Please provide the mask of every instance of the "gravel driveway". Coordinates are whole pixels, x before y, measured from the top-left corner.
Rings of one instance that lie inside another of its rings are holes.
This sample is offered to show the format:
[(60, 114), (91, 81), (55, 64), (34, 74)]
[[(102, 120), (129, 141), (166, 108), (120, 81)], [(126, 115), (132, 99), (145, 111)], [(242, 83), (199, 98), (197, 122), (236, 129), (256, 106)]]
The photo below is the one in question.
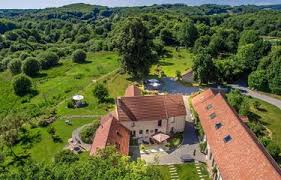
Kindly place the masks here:
[(180, 94), (189, 95), (200, 90), (199, 89), (198, 87), (188, 87), (183, 85), (175, 80), (174, 80), (170, 78), (166, 77), (167, 78), (163, 78), (160, 80), (164, 83), (159, 91), (160, 92), (166, 92), (172, 94)]

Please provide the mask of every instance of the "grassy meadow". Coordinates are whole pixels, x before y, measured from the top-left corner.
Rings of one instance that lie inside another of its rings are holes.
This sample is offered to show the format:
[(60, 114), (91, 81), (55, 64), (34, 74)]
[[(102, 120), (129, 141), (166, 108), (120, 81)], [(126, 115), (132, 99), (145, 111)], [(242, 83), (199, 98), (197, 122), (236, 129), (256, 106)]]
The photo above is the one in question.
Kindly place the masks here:
[[(118, 74), (119, 65), (117, 53), (111, 52), (88, 53), (87, 63), (81, 64), (74, 64), (70, 58), (61, 59), (58, 66), (48, 70), (42, 70), (37, 77), (32, 78), (34, 88), (37, 92), (33, 95), (21, 97), (14, 95), (11, 83), (12, 77), (11, 73), (7, 71), (0, 73), (0, 118), (15, 113), (20, 113), (25, 114), (31, 117), (41, 115), (54, 110), (57, 114), (57, 119), (52, 125), (55, 129), (57, 134), (63, 141), (59, 143), (54, 143), (51, 136), (47, 131), (47, 128), (36, 127), (30, 129), (30, 134), (34, 135), (33, 143), (29, 143), (28, 148), (23, 144), (19, 144), (13, 148), (19, 153), (27, 151), (33, 159), (41, 161), (51, 160), (55, 153), (62, 149), (66, 145), (67, 141), (71, 136), (73, 130), (83, 125), (98, 119), (88, 118), (80, 118), (72, 119), (72, 126), (65, 125), (66, 117), (72, 115), (102, 115), (113, 108), (113, 105), (98, 104), (97, 99), (93, 96), (92, 91), (97, 81), (105, 83), (109, 90), (110, 96), (114, 98), (123, 94), (129, 82), (127, 74), (122, 75)], [(74, 94), (80, 94), (85, 96), (85, 100), (89, 104), (86, 108), (72, 109), (66, 108), (67, 102)]]
[[(270, 130), (271, 134), (272, 141), (279, 145), (280, 149), (281, 147), (281, 110), (277, 107), (268, 103), (254, 98), (250, 98), (250, 110), (253, 115), (260, 121)], [(261, 103), (261, 106), (259, 110), (258, 110), (253, 106), (253, 102), (256, 101), (257, 101)]]
[[(189, 50), (182, 48), (177, 49), (179, 50), (174, 49), (176, 48), (166, 47), (166, 49), (168, 52), (166, 56), (160, 59), (158, 66), (159, 64), (161, 69), (165, 74), (166, 76), (171, 77), (175, 77), (176, 75), (176, 71), (181, 71), (179, 72), (183, 73), (188, 70), (191, 69), (194, 56)], [(156, 74), (155, 73), (155, 69), (157, 65), (153, 65), (151, 68), (150, 73), (152, 75)]]

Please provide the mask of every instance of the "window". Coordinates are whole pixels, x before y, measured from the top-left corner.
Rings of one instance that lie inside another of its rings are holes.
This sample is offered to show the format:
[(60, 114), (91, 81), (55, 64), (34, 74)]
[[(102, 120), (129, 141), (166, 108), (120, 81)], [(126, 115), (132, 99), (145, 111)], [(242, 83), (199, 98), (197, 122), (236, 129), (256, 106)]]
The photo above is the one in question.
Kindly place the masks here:
[(216, 114), (214, 113), (210, 114), (209, 117), (210, 119), (214, 119), (216, 116)]
[(131, 127), (135, 127), (135, 122), (132, 122)]
[(131, 131), (131, 136), (134, 137), (135, 137), (136, 133), (136, 131)]
[(232, 137), (229, 135), (228, 135), (224, 137), (224, 142), (226, 143), (232, 140)]
[(209, 110), (213, 107), (212, 104), (208, 104), (206, 108), (208, 110)]
[(162, 120), (158, 120), (158, 126), (162, 126)]
[(222, 123), (219, 122), (215, 124), (215, 128), (218, 129), (222, 127)]
[(143, 134), (143, 130), (139, 130), (139, 134)]
[(155, 129), (155, 133), (159, 132), (158, 131), (158, 129)]
[(122, 136), (118, 131), (116, 132), (119, 137), (123, 137)]
[(147, 134), (149, 134), (149, 130), (147, 128), (146, 133)]

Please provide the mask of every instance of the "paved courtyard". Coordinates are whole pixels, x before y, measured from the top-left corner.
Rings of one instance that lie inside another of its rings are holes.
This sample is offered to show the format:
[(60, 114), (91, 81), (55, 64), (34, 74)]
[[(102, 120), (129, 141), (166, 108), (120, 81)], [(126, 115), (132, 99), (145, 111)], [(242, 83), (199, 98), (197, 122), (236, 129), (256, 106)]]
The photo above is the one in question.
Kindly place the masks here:
[(189, 95), (200, 90), (199, 89), (198, 87), (189, 87), (185, 86), (182, 84), (171, 78), (165, 77), (167, 78), (163, 78), (160, 80), (164, 83), (159, 91), (160, 92), (166, 92), (172, 94), (180, 94)]
[[(205, 160), (205, 155), (200, 152), (198, 139), (195, 133), (195, 130), (192, 123), (190, 122), (186, 122), (183, 140), (183, 142), (181, 146), (175, 150), (170, 152), (168, 151), (160, 151), (153, 153), (145, 154), (140, 154), (141, 159), (145, 160), (148, 163), (159, 163), (160, 165), (171, 164), (181, 164), (182, 162), (180, 158), (183, 155), (189, 154), (190, 155), (195, 159), (193, 160), (204, 162)], [(194, 150), (196, 150), (196, 152), (195, 157), (194, 155), (193, 157)]]
[[(160, 145), (156, 146), (152, 146), (144, 152), (141, 151), (138, 146), (132, 147), (130, 147), (130, 151), (133, 152), (132, 157), (135, 158), (140, 157), (148, 163), (159, 163), (160, 165), (173, 164), (179, 164), (183, 163), (180, 158), (183, 155), (189, 154), (193, 157), (195, 161), (205, 162), (205, 155), (200, 152), (199, 145), (199, 141), (195, 131), (194, 125), (192, 121), (191, 120), (189, 109), (187, 107), (187, 116), (188, 118), (185, 124), (185, 129), (183, 135), (183, 141), (180, 147), (173, 151), (169, 151), (166, 147)], [(196, 151), (195, 156), (194, 155), (194, 150)]]

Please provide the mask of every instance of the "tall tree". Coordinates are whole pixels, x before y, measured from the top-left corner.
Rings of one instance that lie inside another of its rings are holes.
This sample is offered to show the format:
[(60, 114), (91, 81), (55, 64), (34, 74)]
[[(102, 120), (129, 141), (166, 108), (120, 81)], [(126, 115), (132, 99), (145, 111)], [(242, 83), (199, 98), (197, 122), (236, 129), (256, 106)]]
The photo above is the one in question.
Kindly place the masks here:
[(22, 72), (29, 76), (31, 76), (31, 77), (36, 75), (36, 73), (37, 75), (40, 69), (40, 65), (39, 61), (38, 61), (35, 59), (30, 57), (26, 59), (23, 63), (22, 68)]
[(198, 37), (198, 33), (197, 29), (194, 25), (190, 20), (186, 20), (185, 22), (184, 20), (183, 26), (182, 24), (181, 30), (179, 34), (179, 40), (181, 43), (183, 45), (187, 47), (193, 47), (194, 43)]
[(243, 46), (247, 44), (251, 44), (256, 42), (256, 41), (260, 40), (260, 39), (256, 31), (252, 30), (246, 30), (242, 32), (241, 35), (239, 42), (239, 46)]
[(119, 51), (122, 56), (121, 63), (124, 69), (131, 75), (136, 78), (142, 77), (148, 74), (150, 67), (154, 60), (152, 54), (152, 42), (148, 30), (144, 25), (140, 18), (128, 18), (121, 27), (116, 41), (116, 45)]
[(216, 66), (215, 66), (211, 55), (205, 51), (201, 51), (194, 60), (192, 68), (193, 69), (194, 77), (195, 81), (199, 81), (201, 83), (205, 83), (217, 81), (217, 71)]

